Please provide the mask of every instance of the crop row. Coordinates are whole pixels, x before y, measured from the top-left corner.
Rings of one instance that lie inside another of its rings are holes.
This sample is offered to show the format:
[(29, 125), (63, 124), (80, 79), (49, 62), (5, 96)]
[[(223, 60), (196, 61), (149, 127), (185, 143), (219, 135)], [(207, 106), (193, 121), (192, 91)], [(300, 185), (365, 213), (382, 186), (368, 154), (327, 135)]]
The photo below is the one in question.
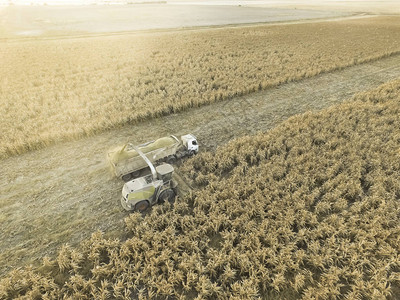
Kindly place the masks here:
[(86, 299), (176, 298), (181, 299), (252, 299), (260, 297), (271, 299), (345, 299), (390, 298), (400, 287), (400, 132), (400, 79), (371, 92), (358, 95), (351, 101), (317, 113), (308, 113), (293, 117), (269, 132), (237, 139), (220, 148), (214, 153), (203, 153), (186, 162), (181, 169), (197, 188), (193, 194), (177, 201), (173, 208), (169, 204), (155, 206), (149, 215), (131, 214), (125, 221), (131, 236), (124, 241), (106, 239), (99, 231), (77, 249), (64, 245), (55, 259), (45, 258), (41, 267), (35, 270), (28, 268), (14, 270), (0, 282), (0, 298), (27, 297)]
[(56, 142), (91, 135), (99, 131), (209, 103), (261, 90), (287, 82), (313, 76), (325, 72), (391, 55), (400, 51), (400, 17), (380, 17), (346, 21), (274, 26), (259, 26), (239, 28), (172, 32), (72, 39), (21, 41), (11, 41), (0, 44), (0, 108), (2, 133), (0, 137), (0, 158), (43, 147)]

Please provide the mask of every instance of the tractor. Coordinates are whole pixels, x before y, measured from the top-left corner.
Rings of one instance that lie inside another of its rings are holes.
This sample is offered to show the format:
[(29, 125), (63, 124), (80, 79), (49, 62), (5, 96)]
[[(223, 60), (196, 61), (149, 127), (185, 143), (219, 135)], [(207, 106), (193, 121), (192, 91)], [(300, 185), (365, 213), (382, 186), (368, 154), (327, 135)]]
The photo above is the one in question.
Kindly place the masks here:
[(148, 208), (158, 203), (160, 204), (167, 201), (171, 203), (175, 200), (177, 183), (172, 178), (174, 170), (173, 166), (165, 163), (155, 167), (142, 151), (138, 147), (133, 146), (137, 152), (147, 164), (150, 168), (151, 174), (134, 179), (129, 181), (124, 184), (122, 191), (121, 203), (124, 209), (128, 211), (136, 211), (143, 212)]

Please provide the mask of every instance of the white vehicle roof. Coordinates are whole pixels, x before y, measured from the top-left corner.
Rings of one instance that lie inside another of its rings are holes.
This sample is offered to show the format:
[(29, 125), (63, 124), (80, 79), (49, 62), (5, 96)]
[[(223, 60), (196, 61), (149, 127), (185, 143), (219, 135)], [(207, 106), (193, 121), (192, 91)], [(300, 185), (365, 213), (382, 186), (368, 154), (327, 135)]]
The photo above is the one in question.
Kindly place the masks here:
[(150, 186), (156, 188), (163, 184), (163, 180), (154, 180), (152, 179), (152, 175), (147, 175), (149, 176), (142, 177), (129, 181), (124, 184), (122, 192), (124, 196), (125, 195), (131, 193), (135, 191), (140, 191), (138, 190), (144, 189)]
[(128, 194), (129, 193), (140, 189), (147, 185), (147, 182), (145, 178), (143, 177), (142, 177), (126, 182), (123, 187), (124, 194)]
[(188, 142), (194, 140), (198, 141), (197, 140), (195, 136), (191, 134), (189, 134), (181, 136), (182, 143), (187, 146)]

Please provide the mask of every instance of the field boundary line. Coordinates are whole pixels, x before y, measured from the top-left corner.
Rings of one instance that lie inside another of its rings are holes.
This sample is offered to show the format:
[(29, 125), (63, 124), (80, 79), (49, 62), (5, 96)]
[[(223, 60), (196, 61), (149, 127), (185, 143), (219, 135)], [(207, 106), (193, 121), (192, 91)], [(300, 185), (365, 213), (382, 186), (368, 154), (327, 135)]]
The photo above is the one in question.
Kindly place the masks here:
[(306, 24), (326, 22), (333, 22), (357, 19), (392, 16), (390, 15), (381, 15), (366, 13), (353, 13), (348, 16), (321, 18), (310, 18), (298, 20), (288, 21), (261, 22), (219, 25), (197, 26), (191, 26), (185, 27), (152, 29), (120, 31), (113, 32), (80, 34), (47, 36), (39, 37), (41, 36), (31, 37), (12, 37), (8, 38), (6, 37), (0, 38), (0, 42), (12, 43), (17, 42), (39, 41), (58, 40), (80, 39), (87, 38), (91, 38), (132, 35), (147, 35), (163, 33), (170, 33), (186, 31), (196, 31), (219, 30), (239, 28), (246, 28), (268, 26), (280, 26), (287, 25)]

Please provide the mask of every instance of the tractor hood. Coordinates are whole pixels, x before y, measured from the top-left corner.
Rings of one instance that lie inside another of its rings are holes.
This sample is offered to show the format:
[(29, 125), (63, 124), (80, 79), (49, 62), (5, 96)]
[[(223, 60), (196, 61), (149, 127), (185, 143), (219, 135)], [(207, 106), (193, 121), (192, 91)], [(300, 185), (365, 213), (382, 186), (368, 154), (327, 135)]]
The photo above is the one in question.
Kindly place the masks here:
[(122, 195), (127, 201), (134, 202), (151, 198), (155, 191), (155, 188), (153, 184), (150, 184), (146, 182), (145, 178), (142, 177), (128, 182), (124, 184), (122, 191)]
[(142, 178), (139, 178), (126, 182), (123, 187), (123, 193), (128, 193), (139, 190), (147, 185), (148, 185), (144, 177), (140, 177)]
[(138, 202), (143, 200), (147, 200), (151, 203), (155, 194), (157, 189), (163, 184), (163, 180), (158, 180), (149, 182), (145, 177), (141, 177), (130, 181), (124, 184), (122, 191), (122, 197), (126, 203), (126, 204), (131, 206), (136, 204)]
[(127, 200), (131, 202), (138, 202), (138, 201), (150, 199), (154, 194), (155, 192), (155, 187), (153, 186), (148, 186), (140, 190), (129, 193), (128, 196)]

